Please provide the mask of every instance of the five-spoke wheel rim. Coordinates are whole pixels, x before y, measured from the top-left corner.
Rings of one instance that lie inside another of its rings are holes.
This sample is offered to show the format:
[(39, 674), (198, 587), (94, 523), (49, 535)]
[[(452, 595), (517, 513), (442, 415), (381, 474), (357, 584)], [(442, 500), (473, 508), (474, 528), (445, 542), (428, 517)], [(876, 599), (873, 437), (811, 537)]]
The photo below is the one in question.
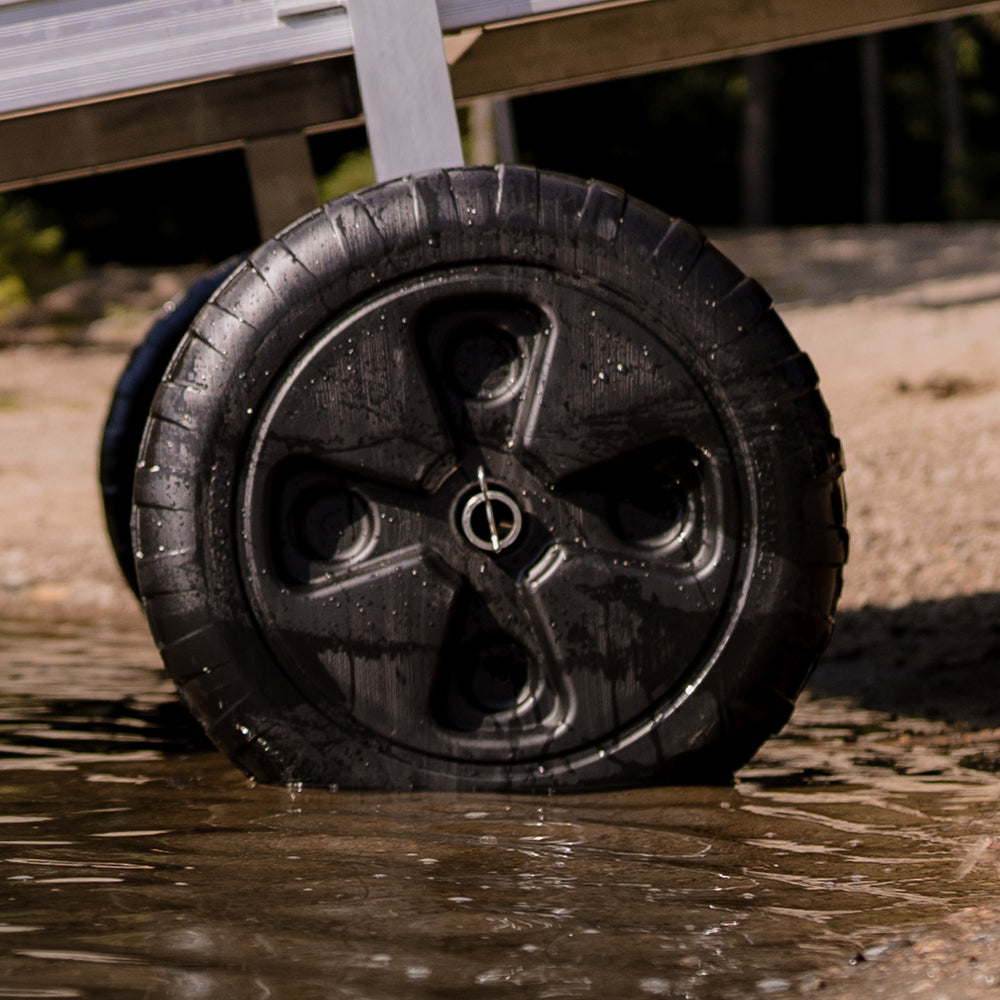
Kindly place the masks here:
[(550, 765), (552, 761), (602, 753), (661, 720), (709, 667), (738, 610), (746, 582), (747, 475), (736, 436), (697, 361), (678, 343), (667, 345), (637, 305), (600, 286), (533, 267), (497, 263), (425, 274), (374, 294), (307, 339), (275, 381), (252, 425), (240, 493), (240, 555), (243, 580), (259, 629), (281, 668), (317, 707), (364, 727), (398, 753), (455, 760)]

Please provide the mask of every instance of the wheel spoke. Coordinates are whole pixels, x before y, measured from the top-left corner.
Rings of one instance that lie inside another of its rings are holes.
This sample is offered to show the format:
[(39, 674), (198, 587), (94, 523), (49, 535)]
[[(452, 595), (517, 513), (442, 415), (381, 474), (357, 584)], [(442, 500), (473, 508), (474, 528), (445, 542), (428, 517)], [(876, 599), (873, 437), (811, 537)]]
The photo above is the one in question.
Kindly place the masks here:
[(454, 468), (455, 445), (407, 324), (411, 318), (406, 303), (377, 303), (333, 326), (311, 348), (302, 354), (281, 381), (262, 418), (257, 438), (266, 445), (257, 460), (272, 464), (289, 454), (306, 454), (368, 480), (397, 484), (412, 489), (433, 490), (440, 478)]
[(495, 278), (497, 291), (491, 293), (489, 269), (475, 275), (478, 292), (462, 294), (463, 282), (455, 281), (456, 288), (449, 287), (421, 312), (417, 336), (443, 413), (453, 435), (472, 462), (478, 462), (480, 449), (510, 450), (519, 434), (526, 399), (531, 399), (550, 346), (551, 319), (526, 296), (503, 293), (504, 282)]
[(464, 751), (473, 756), (520, 756), (552, 743), (570, 715), (571, 701), (557, 665), (531, 614), (534, 609), (510, 580), (502, 580), (502, 571), (494, 569), (485, 575), (493, 580), (469, 580), (456, 601), (447, 638), (442, 646), (432, 707), (444, 741), (454, 753)]
[[(728, 445), (713, 407), (679, 358), (634, 320), (602, 304), (567, 294), (556, 327), (554, 348), (548, 354), (534, 400), (522, 415), (521, 435), (528, 460), (539, 461), (555, 480), (669, 437), (682, 438), (709, 452), (727, 451)], [(569, 329), (571, 324), (587, 327), (587, 337)]]
[(725, 588), (732, 567), (728, 552), (711, 572), (685, 576), (651, 562), (627, 563), (608, 555), (564, 548), (543, 575), (527, 585), (539, 619), (547, 622), (552, 646), (558, 656), (577, 711), (572, 729), (576, 742), (595, 739), (634, 723), (694, 671), (719, 625), (721, 607), (730, 599)]
[(723, 545), (739, 536), (742, 523), (741, 507), (727, 454), (707, 456), (684, 440), (667, 439), (583, 468), (559, 482), (554, 493), (565, 504), (574, 509), (581, 533), (592, 548), (613, 553), (625, 560), (648, 559), (681, 575), (698, 573), (717, 561)]
[(347, 474), (343, 470), (294, 455), (255, 477), (250, 500), (246, 505), (245, 532), (255, 541), (246, 555), (255, 575), (272, 575), (283, 587), (323, 587), (365, 576), (373, 565), (394, 565), (414, 548), (446, 554), (454, 545), (454, 534), (449, 530), (447, 499), (413, 492)]
[(356, 565), (351, 573), (326, 586), (289, 589), (264, 579), (256, 583), (258, 605), (268, 609), (267, 633), (276, 653), (297, 682), (321, 706), (346, 707), (354, 719), (377, 732), (421, 741), (420, 730), (426, 729), (433, 682), (460, 583), (432, 553), (411, 548)]
[(254, 580), (254, 594), (259, 606), (268, 609), (265, 627), (276, 654), (317, 704), (346, 707), (353, 719), (375, 732), (429, 752), (510, 757), (512, 738), (526, 754), (552, 741), (571, 705), (555, 662), (550, 658), (516, 584), (494, 563), (468, 563), (462, 576), (431, 550), (410, 547), (354, 563), (322, 585), (288, 587), (266, 574)]

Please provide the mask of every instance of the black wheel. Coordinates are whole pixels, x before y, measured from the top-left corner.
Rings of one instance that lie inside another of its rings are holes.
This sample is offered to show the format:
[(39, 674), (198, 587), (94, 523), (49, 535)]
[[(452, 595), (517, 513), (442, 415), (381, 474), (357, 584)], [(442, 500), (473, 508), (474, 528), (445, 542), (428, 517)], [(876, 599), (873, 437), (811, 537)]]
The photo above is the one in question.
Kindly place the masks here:
[(138, 591), (131, 536), (132, 493), (134, 474), (144, 427), (155, 391), (180, 340), (195, 316), (211, 295), (234, 269), (240, 258), (232, 258), (214, 268), (190, 287), (187, 291), (164, 306), (143, 340), (131, 353), (115, 388), (102, 436), (99, 466), (99, 476), (107, 531), (119, 566), (132, 591)]
[(318, 209), (257, 251), (194, 320), (154, 400), (136, 480), (134, 529), (140, 590), (167, 668), (215, 742), (261, 780), (359, 787), (523, 789), (716, 779), (731, 775), (783, 721), (829, 634), (846, 552), (840, 455), (810, 362), (797, 349), (763, 292), (690, 228), (599, 184), (510, 167), (458, 169), (385, 184)]

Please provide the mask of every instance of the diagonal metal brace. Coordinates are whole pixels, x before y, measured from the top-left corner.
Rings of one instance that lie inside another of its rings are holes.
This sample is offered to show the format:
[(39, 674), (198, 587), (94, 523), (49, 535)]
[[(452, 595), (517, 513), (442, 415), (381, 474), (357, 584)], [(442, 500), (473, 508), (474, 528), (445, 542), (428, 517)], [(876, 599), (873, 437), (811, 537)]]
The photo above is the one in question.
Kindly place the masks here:
[(443, 45), (441, 26), (435, 0), (350, 0), (346, 3), (352, 29), (354, 57), (376, 177), (379, 182), (423, 170), (462, 165), (464, 161), (451, 83)]

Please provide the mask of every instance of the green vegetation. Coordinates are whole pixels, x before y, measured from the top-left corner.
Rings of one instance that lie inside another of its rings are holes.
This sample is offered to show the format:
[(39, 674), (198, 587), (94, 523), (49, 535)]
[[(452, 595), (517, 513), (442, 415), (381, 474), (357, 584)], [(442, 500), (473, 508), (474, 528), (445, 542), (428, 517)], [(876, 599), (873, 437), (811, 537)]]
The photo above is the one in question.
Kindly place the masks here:
[(28, 201), (10, 199), (0, 196), (0, 323), (8, 318), (18, 309), (52, 288), (78, 271), (83, 263), (82, 253), (66, 251), (64, 231), (59, 226), (43, 224), (37, 209)]
[(324, 203), (374, 183), (375, 176), (370, 150), (366, 147), (345, 153), (333, 169), (319, 177), (317, 184), (320, 203)]
[[(327, 202), (375, 183), (375, 172), (370, 148), (365, 143), (340, 155), (332, 168), (320, 174), (317, 180), (317, 190), (320, 203)], [(459, 109), (459, 120), (463, 149), (468, 163), (473, 158), (471, 152), (474, 141), (472, 134), (473, 127), (467, 109)]]

